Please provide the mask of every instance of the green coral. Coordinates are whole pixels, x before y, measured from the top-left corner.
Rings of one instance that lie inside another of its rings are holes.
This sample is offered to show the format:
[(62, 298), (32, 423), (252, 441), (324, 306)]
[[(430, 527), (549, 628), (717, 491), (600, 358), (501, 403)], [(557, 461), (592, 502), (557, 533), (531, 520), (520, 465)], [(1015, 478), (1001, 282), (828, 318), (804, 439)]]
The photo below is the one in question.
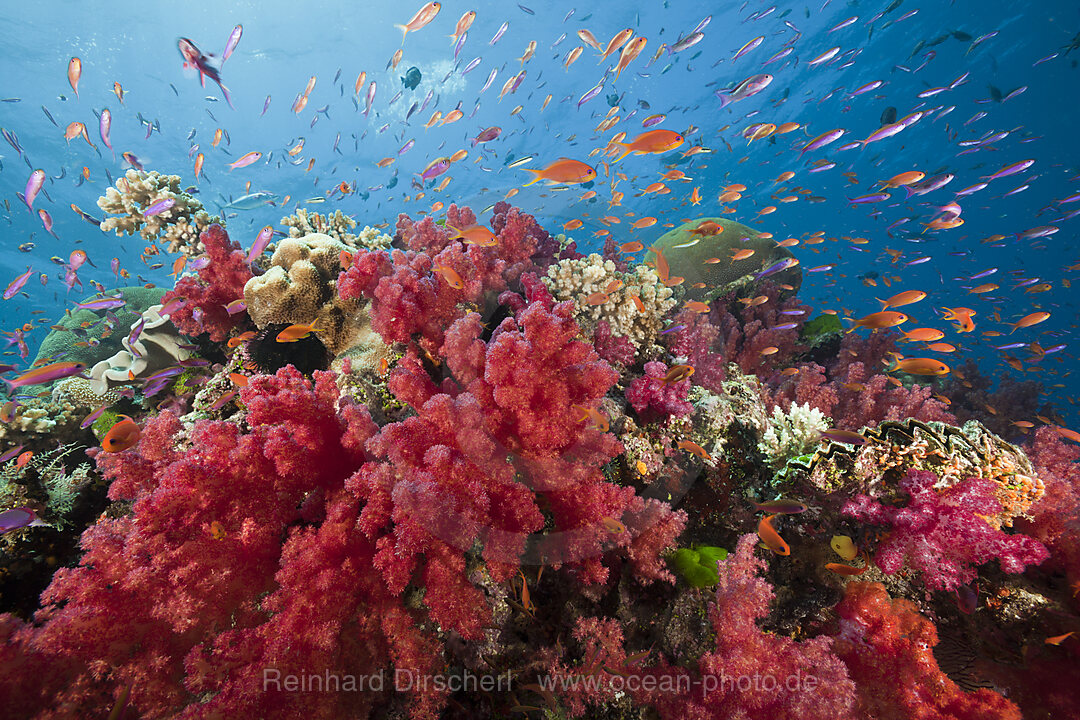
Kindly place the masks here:
[(201, 387), (202, 383), (193, 385), (189, 384), (192, 379), (204, 377), (204, 373), (202, 368), (190, 367), (184, 370), (181, 374), (177, 376), (171, 389), (171, 393), (176, 396), (180, 396), (197, 392)]
[(825, 338), (832, 335), (843, 332), (843, 326), (839, 317), (833, 314), (822, 314), (810, 320), (804, 324), (801, 333), (801, 340), (811, 345), (815, 345)]
[(120, 414), (110, 410), (105, 410), (94, 422), (92, 426), (92, 430), (98, 439), (102, 439), (108, 432), (120, 419)]
[(671, 560), (675, 569), (685, 581), (693, 587), (700, 588), (715, 586), (719, 581), (717, 562), (726, 558), (727, 554), (727, 549), (711, 546), (701, 546), (696, 548), (680, 548), (673, 553)]

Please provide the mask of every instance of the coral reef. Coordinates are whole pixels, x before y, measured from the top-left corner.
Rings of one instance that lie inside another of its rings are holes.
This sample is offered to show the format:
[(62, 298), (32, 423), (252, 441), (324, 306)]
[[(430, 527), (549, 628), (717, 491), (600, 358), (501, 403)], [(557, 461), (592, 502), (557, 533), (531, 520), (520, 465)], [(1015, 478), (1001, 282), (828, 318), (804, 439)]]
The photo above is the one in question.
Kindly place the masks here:
[(197, 271), (197, 276), (186, 275), (178, 280), (175, 286), (161, 298), (161, 304), (166, 307), (178, 301), (180, 306), (168, 313), (170, 321), (183, 333), (190, 336), (197, 336), (206, 333), (212, 342), (224, 342), (229, 334), (245, 317), (241, 314), (230, 314), (226, 306), (244, 297), (244, 285), (253, 275), (238, 244), (229, 240), (229, 236), (221, 226), (215, 224), (206, 229), (199, 238), (206, 252), (208, 263)]
[(318, 329), (316, 335), (331, 353), (336, 355), (355, 343), (363, 318), (359, 310), (360, 303), (357, 299), (339, 297), (336, 291), (337, 279), (341, 271), (341, 256), (349, 247), (326, 234), (310, 234), (302, 237), (286, 239), (278, 244), (266, 272), (247, 281), (243, 291), (248, 314), (259, 329), (274, 325), (309, 324), (314, 322)]
[(298, 207), (294, 214), (282, 218), (280, 223), (289, 228), (289, 237), (298, 238), (315, 234), (328, 236), (351, 249), (363, 248), (370, 249), (388, 249), (394, 239), (381, 231), (377, 228), (366, 226), (357, 233), (350, 232), (358, 226), (356, 220), (343, 214), (340, 209), (327, 216)]
[(774, 407), (768, 425), (757, 447), (766, 457), (771, 465), (778, 469), (794, 458), (805, 454), (817, 446), (822, 432), (830, 427), (830, 421), (817, 408), (813, 408), (808, 404), (798, 405), (793, 403), (787, 412), (783, 412), (779, 407)]
[(995, 499), (993, 483), (979, 478), (967, 478), (943, 491), (934, 489), (939, 480), (932, 472), (912, 470), (899, 483), (899, 490), (909, 495), (909, 503), (903, 508), (882, 505), (867, 495), (859, 494), (845, 504), (841, 513), (864, 522), (888, 526), (890, 532), (878, 543), (874, 561), (886, 574), (896, 573), (904, 567), (920, 571), (926, 585), (932, 589), (952, 590), (976, 578), (975, 567), (997, 557), (1006, 573), (1021, 573), (1026, 565), (1040, 564), (1049, 554), (1038, 541), (1020, 534), (1008, 535), (992, 526), (986, 519), (998, 516), (1001, 511), (1000, 503)]
[(121, 332), (123, 350), (93, 366), (90, 370), (90, 391), (99, 396), (106, 396), (110, 388), (119, 385), (125, 385), (188, 359), (192, 354), (183, 336), (179, 335), (170, 319), (160, 315), (161, 305), (155, 305), (144, 311), (141, 317), (125, 332)]
[[(202, 253), (200, 235), (213, 224), (220, 222), (220, 218), (210, 216), (203, 208), (202, 202), (181, 190), (181, 177), (174, 175), (163, 175), (155, 171), (146, 172), (129, 168), (124, 176), (118, 179), (114, 187), (109, 187), (97, 203), (102, 210), (118, 217), (105, 217), (100, 226), (103, 232), (115, 231), (118, 236), (139, 234), (145, 241), (166, 243), (168, 253), (180, 252), (192, 257)], [(173, 201), (170, 206), (148, 217), (145, 212), (163, 201)]]
[[(604, 259), (599, 255), (593, 254), (583, 259), (562, 260), (549, 267), (543, 281), (557, 300), (573, 300), (575, 307), (575, 319), (588, 333), (595, 330), (601, 318), (608, 324), (611, 336), (624, 336), (637, 348), (650, 344), (656, 339), (663, 326), (662, 316), (677, 304), (672, 289), (662, 285), (655, 271), (639, 264), (631, 272), (620, 272), (613, 261)], [(642, 303), (644, 310), (639, 310), (634, 297)]]

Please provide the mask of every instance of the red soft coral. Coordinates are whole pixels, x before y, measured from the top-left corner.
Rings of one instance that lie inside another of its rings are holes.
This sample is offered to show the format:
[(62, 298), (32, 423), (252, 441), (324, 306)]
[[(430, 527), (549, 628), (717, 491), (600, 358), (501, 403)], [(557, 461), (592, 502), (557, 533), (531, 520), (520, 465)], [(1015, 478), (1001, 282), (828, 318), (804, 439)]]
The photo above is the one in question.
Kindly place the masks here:
[(626, 388), (625, 397), (644, 423), (651, 422), (660, 419), (666, 419), (671, 416), (680, 417), (689, 415), (694, 407), (686, 400), (691, 384), (689, 379), (665, 384), (664, 379), (669, 369), (663, 362), (653, 361), (645, 364), (643, 375), (634, 379)]
[(194, 337), (206, 332), (212, 342), (223, 342), (243, 318), (242, 314), (230, 315), (225, 306), (234, 301), (244, 297), (244, 285), (253, 276), (238, 243), (230, 241), (226, 232), (220, 225), (214, 224), (201, 233), (200, 240), (205, 248), (209, 262), (198, 271), (198, 276), (184, 276), (162, 297), (161, 304), (166, 305), (175, 300), (182, 300), (183, 304), (169, 315), (171, 320), (181, 332)]
[(910, 496), (910, 502), (903, 508), (882, 505), (867, 495), (860, 494), (843, 506), (842, 513), (860, 521), (889, 526), (891, 530), (878, 544), (875, 562), (887, 574), (896, 573), (905, 565), (922, 573), (925, 584), (932, 589), (952, 590), (976, 578), (975, 567), (997, 557), (1006, 573), (1021, 573), (1026, 565), (1040, 563), (1048, 557), (1045, 547), (1035, 539), (1019, 534), (1007, 534), (991, 526), (984, 518), (996, 516), (1002, 510), (990, 481), (972, 477), (940, 492), (933, 488), (938, 479), (932, 472), (912, 470), (899, 483), (899, 488)]
[(840, 631), (833, 641), (833, 650), (843, 660), (856, 684), (860, 701), (860, 716), (886, 720), (1022, 720), (1019, 708), (988, 688), (966, 693), (940, 670), (932, 651), (938, 640), (935, 626), (919, 613), (913, 604), (903, 599), (892, 600), (883, 586), (877, 583), (849, 582), (846, 587), (845, 598), (836, 609), (840, 617)]

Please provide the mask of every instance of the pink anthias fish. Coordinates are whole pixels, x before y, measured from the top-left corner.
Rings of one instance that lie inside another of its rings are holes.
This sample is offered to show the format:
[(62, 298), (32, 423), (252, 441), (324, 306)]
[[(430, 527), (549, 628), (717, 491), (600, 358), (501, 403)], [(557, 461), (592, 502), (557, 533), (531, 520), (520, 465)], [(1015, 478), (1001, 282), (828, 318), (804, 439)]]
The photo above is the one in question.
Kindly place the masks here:
[(240, 41), (243, 30), (242, 25), (237, 24), (230, 34), (222, 55), (222, 64), (227, 61)]
[(37, 213), (46, 231), (55, 238), (59, 239), (55, 232), (53, 230), (53, 220), (50, 214), (44, 209), (38, 209)]
[(46, 176), (45, 171), (40, 169), (35, 169), (30, 175), (27, 181), (24, 192), (23, 199), (28, 208), (32, 213), (33, 209), (33, 203), (43, 187)]
[(256, 162), (262, 157), (262, 153), (258, 151), (253, 151), (246, 153), (234, 162), (227, 164), (230, 170), (247, 167)]
[(363, 114), (366, 118), (369, 114), (376, 94), (377, 86), (376, 81), (372, 80), (370, 83), (366, 94), (365, 103), (365, 109)]
[(473, 139), (472, 146), (474, 147), (479, 143), (487, 142), (498, 138), (501, 133), (501, 128), (497, 126), (492, 126), (483, 130)]
[(431, 162), (420, 175), (423, 181), (426, 181), (437, 177), (443, 174), (449, 169), (451, 162), (448, 157), (440, 157)]
[(162, 213), (168, 210), (174, 206), (176, 202), (175, 198), (165, 198), (154, 203), (147, 208), (143, 213), (143, 217), (151, 217)]
[(757, 74), (746, 79), (733, 88), (724, 90), (717, 90), (714, 94), (721, 100), (721, 108), (725, 107), (729, 104), (748, 98), (764, 90), (773, 81), (773, 76), (769, 74)]
[(32, 268), (28, 266), (28, 268), (26, 272), (16, 277), (6, 288), (2, 296), (4, 300), (12, 299), (23, 287), (31, 276), (33, 272)]
[(219, 67), (215, 66), (213, 56), (202, 53), (188, 38), (179, 38), (178, 43), (178, 48), (184, 60), (183, 67), (188, 68), (193, 68), (198, 71), (201, 85), (205, 88), (205, 78), (208, 77), (218, 85), (229, 106), (233, 108), (228, 90), (221, 81)]
[(115, 159), (115, 151), (112, 146), (110, 141), (111, 119), (112, 121), (111, 112), (108, 108), (103, 108), (99, 117), (99, 134), (104, 144), (112, 151)]
[(251, 263), (263, 253), (273, 236), (273, 227), (269, 225), (263, 228), (257, 236), (247, 256), (246, 262)]
[(12, 380), (3, 379), (12, 390), (26, 386), (48, 383), (59, 379), (82, 374), (86, 367), (85, 363), (75, 362), (59, 362), (34, 368), (24, 373)]

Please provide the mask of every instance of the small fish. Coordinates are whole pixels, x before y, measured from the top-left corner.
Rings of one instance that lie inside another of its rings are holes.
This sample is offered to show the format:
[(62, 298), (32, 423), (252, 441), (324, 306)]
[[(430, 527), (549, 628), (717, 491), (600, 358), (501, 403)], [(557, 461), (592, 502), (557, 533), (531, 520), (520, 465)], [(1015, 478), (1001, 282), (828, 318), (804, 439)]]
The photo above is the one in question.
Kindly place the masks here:
[(318, 318), (307, 324), (293, 324), (278, 333), (276, 337), (277, 342), (282, 343), (295, 342), (308, 337), (312, 332), (321, 332), (322, 328), (317, 328)]
[(262, 153), (258, 151), (250, 151), (232, 163), (227, 164), (230, 170), (246, 167), (258, 161), (262, 157)]
[(21, 387), (51, 382), (59, 379), (81, 374), (86, 368), (85, 363), (75, 362), (58, 362), (34, 368), (20, 375), (13, 380), (3, 379), (12, 390)]
[(798, 501), (785, 499), (779, 499), (760, 503), (751, 501), (751, 504), (759, 511), (768, 513), (787, 514), (794, 514), (801, 513), (807, 510), (807, 504)]
[(79, 96), (78, 86), (81, 76), (82, 68), (81, 59), (78, 57), (72, 57), (69, 61), (67, 72), (69, 83), (78, 99)]
[(237, 46), (241, 38), (243, 30), (242, 25), (238, 24), (233, 28), (228, 38), (222, 56), (222, 64), (227, 61)]
[(396, 24), (393, 26), (403, 31), (402, 40), (403, 43), (409, 32), (415, 32), (421, 29), (430, 23), (438, 15), (442, 5), (438, 2), (430, 2), (421, 7), (406, 25)]
[(833, 428), (821, 432), (819, 437), (823, 440), (828, 440), (858, 446), (865, 445), (868, 441), (866, 437), (860, 433), (852, 431)]
[(759, 537), (766, 546), (776, 554), (785, 556), (790, 555), (790, 548), (773, 526), (772, 522), (776, 515), (770, 514), (760, 520), (758, 524), (757, 533)]
[(174, 206), (176, 202), (176, 198), (165, 198), (154, 203), (143, 211), (143, 217), (151, 217), (162, 213), (168, 210)]
[(47, 524), (39, 518), (32, 509), (25, 507), (17, 507), (0, 512), (0, 535), (27, 527), (46, 526)]
[(125, 415), (120, 415), (121, 420), (113, 425), (106, 434), (102, 441), (102, 449), (106, 452), (114, 453), (123, 451), (136, 445), (141, 437), (141, 429), (131, 418)]

